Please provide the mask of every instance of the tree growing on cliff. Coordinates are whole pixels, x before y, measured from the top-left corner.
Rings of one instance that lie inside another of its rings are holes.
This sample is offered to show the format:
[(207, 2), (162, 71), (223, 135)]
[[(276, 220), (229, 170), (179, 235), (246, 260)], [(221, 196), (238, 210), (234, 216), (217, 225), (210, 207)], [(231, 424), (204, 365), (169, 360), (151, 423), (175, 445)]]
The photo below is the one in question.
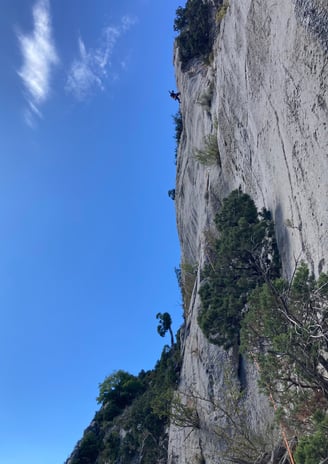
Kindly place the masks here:
[(206, 336), (210, 341), (227, 349), (234, 345), (239, 343), (240, 326), (244, 310), (250, 291), (267, 280), (277, 277), (280, 272), (280, 263), (278, 251), (274, 235), (274, 228), (270, 213), (266, 210), (258, 212), (253, 200), (247, 195), (238, 190), (234, 190), (223, 202), (222, 208), (215, 220), (219, 236), (214, 245), (209, 262), (203, 271), (203, 281), (199, 293), (201, 298), (202, 306), (198, 320), (200, 326)]
[(180, 33), (179, 34), (176, 39), (179, 50), (179, 55), (183, 68), (185, 68), (191, 59), (198, 57), (205, 57), (209, 55), (212, 47), (212, 41), (210, 32), (211, 28), (211, 8), (209, 4), (205, 3), (201, 0), (187, 0), (185, 7), (179, 7), (176, 11), (176, 17), (174, 23), (174, 30)]
[[(248, 310), (242, 322), (241, 338), (243, 351), (256, 358), (259, 365), (261, 384), (276, 400), (283, 407), (293, 410), (293, 417), (302, 417), (302, 421), (311, 416), (320, 403), (328, 407), (328, 362), (325, 354), (328, 350), (328, 276), (324, 274), (316, 281), (305, 263), (300, 263), (290, 283), (282, 279), (267, 282), (253, 291), (248, 301)], [(292, 403), (294, 408), (289, 408)]]
[(295, 459), (298, 464), (316, 464), (320, 463), (324, 464), (328, 462), (328, 415), (325, 415), (321, 412), (317, 412), (314, 417), (314, 421), (315, 425), (313, 434), (301, 438), (295, 452)]
[(173, 348), (174, 342), (174, 338), (171, 326), (172, 324), (172, 320), (170, 314), (167, 312), (163, 313), (157, 313), (156, 317), (159, 321), (159, 323), (157, 327), (157, 331), (161, 337), (165, 337), (166, 333), (169, 332), (171, 340), (171, 345)]
[(173, 200), (175, 200), (175, 189), (170, 189), (168, 192), (168, 196)]
[(118, 370), (109, 375), (99, 386), (99, 395), (97, 398), (97, 402), (103, 406), (103, 413), (106, 420), (110, 421), (122, 412), (126, 406), (130, 405), (135, 398), (144, 392), (145, 387), (141, 379), (123, 370)]

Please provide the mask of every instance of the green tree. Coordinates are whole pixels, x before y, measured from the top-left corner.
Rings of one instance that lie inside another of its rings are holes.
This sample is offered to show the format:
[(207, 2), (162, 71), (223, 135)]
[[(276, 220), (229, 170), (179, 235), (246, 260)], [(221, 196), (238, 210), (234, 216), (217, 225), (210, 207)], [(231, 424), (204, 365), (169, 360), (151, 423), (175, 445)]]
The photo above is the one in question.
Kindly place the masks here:
[(142, 381), (137, 377), (123, 370), (118, 370), (107, 377), (99, 386), (99, 395), (97, 398), (97, 402), (108, 408), (112, 408), (114, 412), (117, 411), (118, 413), (128, 405), (140, 394), (144, 391), (144, 386)]
[(315, 419), (316, 423), (315, 430), (312, 435), (301, 438), (295, 452), (295, 459), (297, 464), (319, 464), (322, 462), (327, 462), (328, 452), (328, 416), (320, 415), (317, 414)]
[(183, 124), (182, 115), (180, 111), (180, 109), (176, 114), (172, 116), (173, 118), (174, 123), (175, 127), (175, 136), (176, 144), (178, 145), (180, 141), (183, 129)]
[(187, 0), (185, 7), (179, 7), (176, 11), (176, 17), (174, 23), (174, 30), (180, 33), (176, 38), (179, 49), (179, 56), (182, 63), (182, 67), (186, 68), (191, 59), (198, 57), (204, 57), (208, 56), (212, 48), (213, 38), (210, 33), (211, 27), (211, 8), (209, 4), (205, 3), (201, 0)]
[(174, 21), (174, 30), (176, 31), (180, 31), (187, 27), (188, 22), (187, 17), (186, 8), (179, 6), (176, 10), (176, 17)]
[[(128, 464), (137, 461), (143, 464), (150, 464), (167, 461), (167, 436), (166, 431), (169, 419), (173, 390), (176, 386), (180, 368), (179, 347), (175, 343), (174, 347), (165, 346), (160, 359), (153, 370), (139, 373), (138, 378), (145, 387), (145, 391), (136, 397), (120, 416), (114, 418), (110, 425), (111, 433), (106, 433), (104, 439), (104, 449), (100, 463), (111, 462)], [(123, 429), (127, 431), (125, 435), (119, 433)]]
[(307, 410), (305, 415), (309, 416), (314, 412), (310, 409), (317, 406), (320, 395), (328, 406), (328, 383), (325, 373), (328, 369), (328, 361), (324, 355), (328, 350), (328, 319), (327, 274), (321, 275), (317, 282), (311, 274), (306, 264), (302, 262), (297, 269), (291, 283), (281, 279), (269, 281), (255, 289), (250, 296), (247, 304), (248, 310), (242, 322), (241, 338), (243, 351), (256, 357), (259, 363), (261, 383), (264, 388), (275, 397), (276, 401), (289, 410), (293, 410), (293, 415), (296, 417), (300, 408), (305, 412), (305, 404)]
[(198, 320), (200, 326), (206, 336), (210, 341), (227, 349), (234, 345), (239, 343), (240, 326), (248, 296), (252, 289), (266, 281), (280, 274), (280, 263), (278, 251), (274, 235), (274, 228), (270, 213), (265, 210), (258, 212), (254, 203), (250, 197), (239, 190), (235, 190), (224, 200), (221, 210), (215, 220), (219, 235), (212, 248), (207, 265), (203, 271), (203, 280), (199, 293), (201, 298), (202, 306)]
[(174, 136), (176, 144), (175, 145), (175, 164), (177, 164), (177, 162), (178, 150), (182, 134), (183, 128), (183, 121), (181, 111), (180, 113), (180, 109), (176, 114), (172, 116), (173, 118), (175, 130), (175, 134)]
[(175, 200), (175, 189), (170, 189), (168, 192), (168, 196), (173, 200)]
[(102, 434), (93, 430), (89, 428), (84, 434), (76, 453), (71, 460), (71, 464), (93, 464), (96, 460), (98, 456), (102, 449)]
[(172, 325), (172, 321), (171, 317), (169, 313), (165, 312), (166, 313), (157, 313), (156, 317), (159, 321), (159, 325), (157, 327), (157, 331), (161, 337), (165, 337), (166, 333), (169, 332), (171, 340), (171, 345), (173, 348), (174, 342), (174, 338), (171, 326)]
[(171, 347), (165, 344), (160, 358), (153, 370), (142, 371), (136, 376), (122, 370), (116, 371), (107, 377), (99, 386), (99, 392), (98, 401), (101, 405), (90, 425), (77, 445), (71, 456), (65, 463), (78, 464), (110, 464), (129, 464), (137, 462), (144, 464), (152, 464), (156, 462), (167, 462), (168, 437), (167, 430), (170, 415), (173, 391), (177, 387), (181, 365), (180, 350), (179, 343), (177, 342)]

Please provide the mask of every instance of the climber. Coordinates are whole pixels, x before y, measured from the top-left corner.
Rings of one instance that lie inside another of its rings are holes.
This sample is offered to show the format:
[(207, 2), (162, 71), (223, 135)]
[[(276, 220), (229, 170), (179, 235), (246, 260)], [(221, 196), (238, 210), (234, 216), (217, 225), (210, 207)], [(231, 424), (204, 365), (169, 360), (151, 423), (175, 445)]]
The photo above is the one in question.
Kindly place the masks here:
[(175, 100), (177, 100), (180, 104), (180, 92), (177, 92), (177, 93), (172, 90), (173, 91), (169, 91), (170, 97), (174, 99)]

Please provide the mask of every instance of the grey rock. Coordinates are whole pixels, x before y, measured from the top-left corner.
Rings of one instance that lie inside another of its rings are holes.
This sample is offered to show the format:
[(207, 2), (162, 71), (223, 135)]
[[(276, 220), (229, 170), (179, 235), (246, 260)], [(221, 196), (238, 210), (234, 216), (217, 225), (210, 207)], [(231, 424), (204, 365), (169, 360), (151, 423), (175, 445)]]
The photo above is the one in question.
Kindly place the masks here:
[[(325, 0), (231, 0), (214, 46), (212, 63), (207, 66), (197, 59), (183, 73), (175, 49), (175, 63), (177, 86), (181, 94), (181, 111), (183, 119), (183, 131), (178, 152), (175, 198), (178, 231), (181, 245), (181, 262), (199, 267), (190, 305), (186, 310), (186, 319), (183, 342), (183, 364), (179, 389), (182, 394), (193, 396), (201, 427), (194, 430), (171, 425), (169, 443), (169, 464), (225, 463), (226, 444), (218, 432), (225, 425), (217, 405), (228, 404), (231, 390), (238, 388), (237, 356), (207, 342), (198, 326), (200, 270), (206, 260), (206, 238), (214, 230), (213, 219), (223, 199), (232, 190), (239, 187), (253, 198), (259, 208), (264, 206), (272, 212), (285, 276), (290, 277), (297, 262), (301, 259), (307, 261), (315, 274), (327, 270), (328, 230), (328, 105), (327, 101), (328, 23), (328, 8)], [(246, 388), (242, 407), (246, 409), (245, 426), (254, 436), (267, 440), (260, 462), (278, 462), (275, 453), (279, 454), (280, 434), (273, 424), (273, 411), (268, 399), (261, 394), (257, 385), (258, 371), (252, 363), (245, 362)], [(220, 155), (220, 163), (201, 164), (195, 157), (195, 149), (202, 149), (206, 138), (210, 133), (216, 137)]]

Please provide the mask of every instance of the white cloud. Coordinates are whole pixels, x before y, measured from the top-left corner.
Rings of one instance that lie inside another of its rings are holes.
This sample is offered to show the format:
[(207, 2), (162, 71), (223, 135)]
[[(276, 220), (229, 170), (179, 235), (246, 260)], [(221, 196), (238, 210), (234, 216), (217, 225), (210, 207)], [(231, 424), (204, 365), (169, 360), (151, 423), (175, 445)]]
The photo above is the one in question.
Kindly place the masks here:
[(111, 60), (113, 52), (119, 38), (126, 32), (136, 23), (136, 19), (125, 15), (121, 20), (120, 26), (108, 26), (102, 32), (100, 44), (97, 49), (87, 49), (81, 37), (79, 39), (79, 57), (73, 61), (69, 71), (65, 89), (79, 100), (84, 100), (97, 89), (104, 90), (105, 86), (105, 81), (108, 76), (108, 72), (112, 65)]
[(22, 66), (18, 73), (22, 80), (27, 92), (26, 96), (30, 107), (25, 111), (26, 120), (29, 125), (33, 126), (32, 121), (35, 116), (41, 117), (40, 105), (44, 103), (49, 96), (51, 72), (53, 66), (59, 62), (52, 35), (52, 31), (49, 0), (38, 0), (33, 9), (33, 16), (34, 24), (32, 33), (28, 35), (18, 34), (23, 60)]

